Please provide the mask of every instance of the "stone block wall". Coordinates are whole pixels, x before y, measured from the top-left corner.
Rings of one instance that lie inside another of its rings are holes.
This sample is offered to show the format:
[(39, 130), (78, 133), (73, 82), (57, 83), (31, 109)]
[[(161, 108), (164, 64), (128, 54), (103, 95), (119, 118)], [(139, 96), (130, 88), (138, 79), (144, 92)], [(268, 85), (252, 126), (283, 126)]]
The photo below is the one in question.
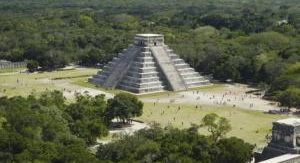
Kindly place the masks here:
[(26, 67), (27, 63), (28, 62), (22, 61), (24, 62), (16, 62), (4, 61), (0, 61), (0, 69), (16, 68), (19, 68)]

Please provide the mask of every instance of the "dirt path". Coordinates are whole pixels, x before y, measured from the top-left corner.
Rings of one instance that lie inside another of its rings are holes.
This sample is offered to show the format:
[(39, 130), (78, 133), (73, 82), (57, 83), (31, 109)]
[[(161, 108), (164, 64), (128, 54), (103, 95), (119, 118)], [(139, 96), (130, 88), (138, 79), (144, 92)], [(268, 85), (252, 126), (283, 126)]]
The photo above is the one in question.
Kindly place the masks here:
[[(114, 134), (124, 134), (131, 135), (135, 132), (142, 129), (147, 128), (149, 128), (149, 124), (148, 126), (147, 124), (134, 121), (133, 121), (131, 125), (127, 127), (119, 128), (110, 130), (109, 133), (109, 134), (113, 135)], [(97, 143), (103, 143), (103, 144), (111, 142), (113, 140), (105, 140), (97, 139)]]
[[(126, 127), (110, 130), (109, 133), (110, 135), (117, 134), (127, 134), (131, 135), (136, 131), (146, 128), (149, 128), (149, 124), (148, 126), (147, 124), (134, 121), (133, 121), (131, 125), (132, 126)], [(98, 139), (96, 140), (97, 144), (89, 148), (93, 153), (97, 153), (96, 152), (99, 145), (100, 144), (105, 144), (109, 143), (113, 141), (112, 139), (105, 140), (101, 139)]]
[(75, 93), (88, 94), (92, 96), (101, 95), (99, 94), (104, 94), (106, 98), (113, 98), (113, 94), (112, 94), (102, 91), (90, 88), (79, 86), (72, 84), (65, 80), (58, 80), (42, 79), (42, 82), (48, 83), (52, 83), (57, 87), (61, 88), (61, 90), (66, 98), (74, 98)]
[(152, 98), (142, 98), (142, 102), (154, 102), (169, 103), (190, 105), (214, 105), (227, 106), (241, 108), (246, 109), (263, 111), (267, 111), (271, 109), (273, 110), (277, 110), (281, 109), (276, 105), (276, 103), (265, 100), (260, 96), (245, 93), (248, 91), (254, 90), (254, 89), (242, 84), (225, 84), (224, 88), (217, 88), (207, 89), (196, 91), (191, 91), (179, 92), (175, 94), (171, 95), (162, 96), (158, 98), (150, 97)]

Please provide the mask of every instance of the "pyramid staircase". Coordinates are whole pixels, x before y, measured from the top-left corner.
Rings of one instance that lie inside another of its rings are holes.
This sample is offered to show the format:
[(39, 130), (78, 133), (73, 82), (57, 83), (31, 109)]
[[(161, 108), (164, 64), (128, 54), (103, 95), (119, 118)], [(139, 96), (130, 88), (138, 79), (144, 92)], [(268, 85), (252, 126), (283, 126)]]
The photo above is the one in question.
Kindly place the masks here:
[(110, 89), (117, 88), (134, 93), (145, 93), (160, 92), (165, 90), (176, 91), (181, 91), (186, 90), (189, 88), (204, 85), (210, 82), (202, 76), (187, 64), (183, 60), (164, 44), (164, 40), (162, 35), (152, 34), (138, 34), (135, 38), (135, 44), (126, 49), (105, 66), (104, 65), (103, 71), (99, 71), (96, 75), (89, 79), (90, 82)]

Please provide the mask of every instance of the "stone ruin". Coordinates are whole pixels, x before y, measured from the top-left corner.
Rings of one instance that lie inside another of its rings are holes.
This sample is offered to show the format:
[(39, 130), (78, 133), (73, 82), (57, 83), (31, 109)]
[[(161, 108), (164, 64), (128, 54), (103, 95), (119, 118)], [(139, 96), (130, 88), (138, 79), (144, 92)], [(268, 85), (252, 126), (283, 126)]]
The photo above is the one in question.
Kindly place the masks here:
[(284, 119), (273, 122), (272, 133), (272, 138), (270, 142), (267, 147), (264, 148), (261, 154), (257, 154), (256, 156), (256, 160), (259, 161), (265, 160), (279, 156), (287, 154), (300, 154), (300, 119), (298, 118), (287, 118), (289, 119)]
[(0, 60), (0, 69), (3, 69), (12, 68), (10, 69), (15, 68), (21, 68), (26, 67), (27, 63), (26, 61), (20, 62), (12, 62), (5, 60)]
[(102, 71), (100, 71), (89, 80), (90, 82), (104, 87), (110, 89), (118, 88), (119, 89), (134, 93), (145, 93), (158, 92), (166, 90), (175, 91), (183, 91), (193, 87), (204, 85), (210, 82), (202, 76), (181, 59), (168, 46), (164, 44), (164, 36), (159, 34), (137, 34), (134, 39), (134, 45), (129, 45), (128, 49), (126, 49), (105, 66)]

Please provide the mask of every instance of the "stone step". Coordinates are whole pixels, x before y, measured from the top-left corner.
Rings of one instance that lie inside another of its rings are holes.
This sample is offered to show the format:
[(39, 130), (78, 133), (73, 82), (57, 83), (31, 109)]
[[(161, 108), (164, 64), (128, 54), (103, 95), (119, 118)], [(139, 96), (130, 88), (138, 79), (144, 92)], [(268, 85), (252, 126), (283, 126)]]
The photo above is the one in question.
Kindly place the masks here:
[(188, 64), (184, 63), (180, 64), (175, 64), (175, 67), (178, 69), (190, 68), (190, 66)]
[(134, 60), (137, 62), (154, 62), (153, 58), (149, 58), (151, 57), (147, 58), (138, 58)]
[(147, 73), (158, 72), (158, 68), (156, 67), (145, 67), (141, 68), (137, 67), (132, 67), (131, 66), (130, 71), (140, 73)]
[(124, 80), (120, 83), (123, 85), (124, 85), (137, 88), (145, 88), (149, 87), (162, 86), (162, 82), (160, 81), (152, 82), (144, 83), (140, 83), (132, 82), (125, 80)]
[(185, 64), (185, 62), (181, 59), (176, 59), (171, 61), (175, 64)]
[(107, 75), (102, 73), (103, 74), (97, 74), (92, 77), (96, 78), (107, 78)]
[(100, 85), (104, 83), (105, 81), (105, 80), (97, 78), (91, 78), (90, 77), (89, 82), (93, 83), (97, 85)]
[(106, 76), (109, 76), (111, 73), (111, 71), (104, 71), (106, 70), (102, 71), (101, 75), (102, 74)]
[(124, 85), (121, 84), (119, 87), (122, 89), (123, 89), (130, 92), (137, 93), (143, 93), (152, 92), (156, 92), (163, 91), (164, 87), (162, 86), (151, 87), (145, 88), (137, 88)]
[(202, 77), (200, 75), (199, 77), (195, 77), (189, 78), (184, 79), (185, 83), (190, 83), (202, 81), (203, 81), (207, 80)]
[(129, 71), (140, 72), (152, 72), (149, 70), (157, 71), (157, 67), (152, 66), (154, 67), (144, 67), (132, 66), (134, 65), (131, 66)]
[(155, 62), (134, 62), (133, 65), (134, 66), (143, 68), (148, 67), (154, 67), (155, 66)]
[(121, 59), (117, 57), (114, 57), (112, 61), (110, 62), (115, 62), (115, 63), (120, 61)]
[(101, 75), (103, 71), (102, 69), (102, 71), (98, 71), (96, 75)]
[(142, 47), (141, 52), (150, 52), (150, 47)]
[(118, 58), (122, 59), (126, 56), (122, 53), (118, 53), (117, 59)]
[(181, 75), (183, 78), (196, 77), (200, 76), (200, 74), (196, 72), (190, 72), (186, 73), (181, 73)]
[(178, 59), (180, 57), (176, 56), (170, 56), (171, 60)]
[(187, 81), (188, 80), (192, 80), (199, 79), (197, 80), (202, 79), (200, 80), (204, 79), (204, 77), (199, 75), (200, 76), (192, 77), (187, 77), (183, 79)]
[(129, 76), (127, 76), (123, 79), (134, 82), (138, 82), (142, 83), (145, 82), (160, 81), (160, 79), (157, 75), (157, 77), (155, 77), (141, 78)]
[(152, 57), (152, 56), (151, 52), (143, 52), (138, 55), (140, 57)]
[(168, 48), (169, 47), (164, 47), (165, 51), (170, 54), (174, 52), (173, 50)]
[(107, 66), (103, 68), (101, 72), (105, 72), (105, 71), (109, 72), (114, 69), (112, 68), (114, 67), (108, 66)]
[(110, 67), (114, 67), (117, 63), (118, 62), (109, 62), (106, 66)]
[(124, 55), (126, 55), (124, 59), (120, 60), (119, 60), (118, 64), (116, 64), (114, 68), (106, 79), (105, 83), (103, 85), (104, 87), (111, 88), (115, 88), (126, 73), (129, 68), (135, 57), (139, 52), (140, 49), (133, 46), (131, 46), (128, 50), (124, 50)]
[(177, 57), (179, 56), (175, 53), (170, 53), (168, 54), (171, 58), (173, 56), (177, 56)]
[(200, 86), (209, 84), (209, 81), (207, 80), (203, 81), (200, 81), (191, 83), (187, 83), (188, 88), (191, 88)]
[(158, 72), (143, 73), (128, 72), (127, 75), (129, 76), (143, 78), (155, 77), (159, 77), (158, 73), (159, 74)]
[(158, 72), (157, 69), (158, 68), (152, 68), (148, 69), (139, 69), (138, 72), (141, 73), (149, 73)]
[(169, 56), (168, 55), (168, 51), (166, 51), (164, 47), (160, 46), (153, 46), (152, 48), (151, 46), (151, 51), (156, 61), (165, 77), (168, 81), (173, 91), (180, 91), (185, 90), (187, 89), (183, 80), (176, 68), (171, 62), (172, 62)]
[(185, 68), (181, 69), (177, 69), (180, 73), (184, 73), (195, 72), (193, 68)]

